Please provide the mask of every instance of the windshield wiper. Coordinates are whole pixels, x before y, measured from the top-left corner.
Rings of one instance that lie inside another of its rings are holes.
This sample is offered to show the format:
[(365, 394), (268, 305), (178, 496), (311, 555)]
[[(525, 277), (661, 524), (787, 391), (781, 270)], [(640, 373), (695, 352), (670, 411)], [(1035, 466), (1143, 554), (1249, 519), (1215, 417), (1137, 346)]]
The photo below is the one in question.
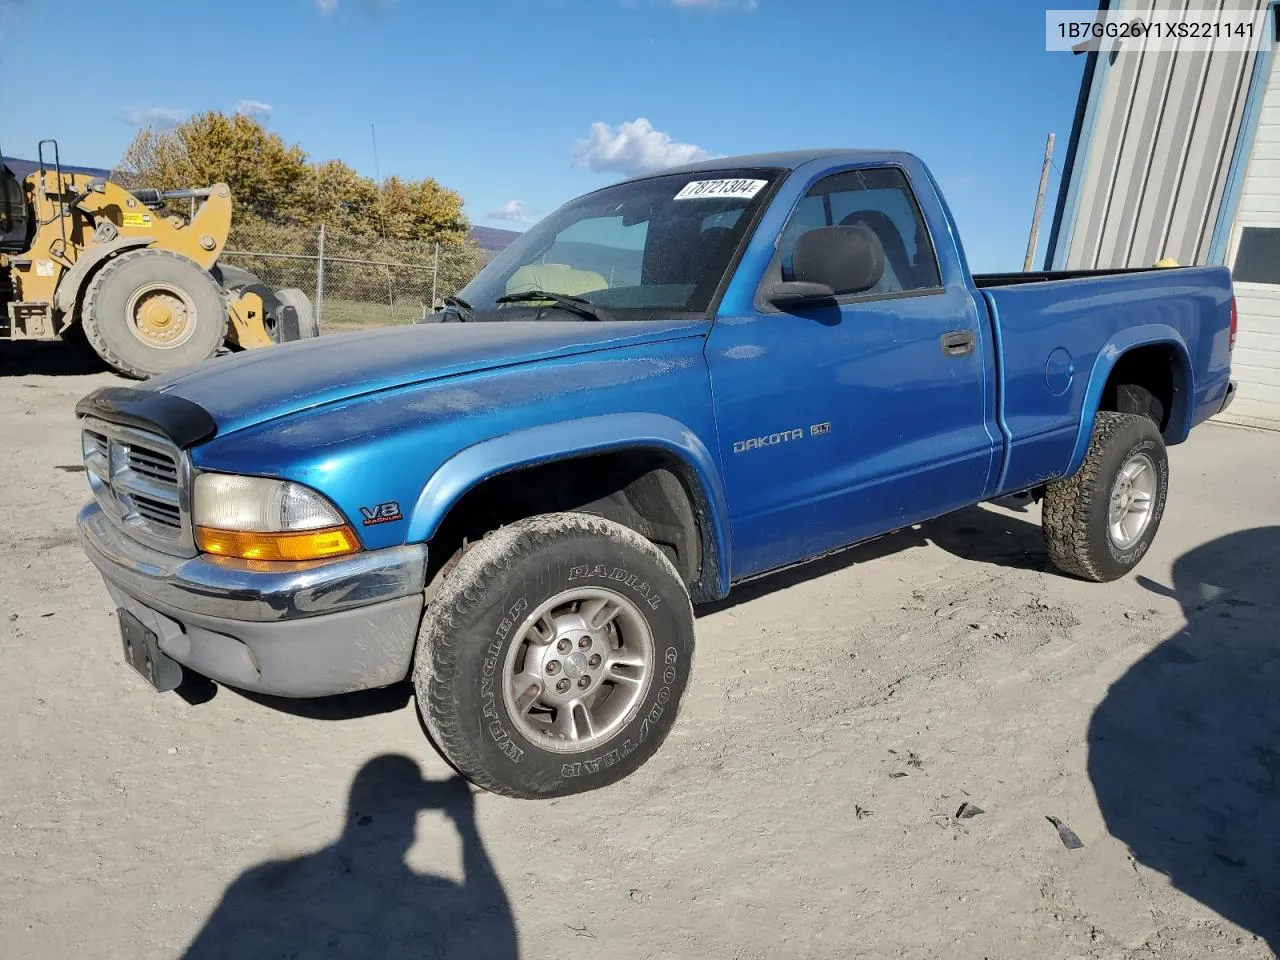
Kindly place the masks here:
[(457, 314), (460, 320), (465, 321), (469, 321), (474, 318), (474, 314), (472, 306), (464, 300), (455, 296), (448, 296), (443, 301), (446, 307), (453, 308), (453, 312)]
[(542, 290), (530, 290), (505, 295), (496, 299), (498, 304), (510, 303), (551, 302), (560, 308), (588, 319), (598, 321), (611, 319), (606, 313), (584, 298), (576, 296), (555, 293)]

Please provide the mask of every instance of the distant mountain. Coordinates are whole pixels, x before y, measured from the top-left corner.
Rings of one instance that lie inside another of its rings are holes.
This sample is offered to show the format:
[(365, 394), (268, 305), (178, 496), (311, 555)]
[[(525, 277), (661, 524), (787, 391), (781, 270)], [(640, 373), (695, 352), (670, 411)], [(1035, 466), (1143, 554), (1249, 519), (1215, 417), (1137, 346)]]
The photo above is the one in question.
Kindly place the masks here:
[(495, 254), (502, 251), (521, 235), (519, 232), (509, 230), (480, 226), (473, 226), (469, 233), (469, 238), (483, 250), (491, 254)]
[[(490, 258), (503, 250), (521, 235), (516, 231), (480, 226), (473, 226), (467, 236), (480, 247)], [(3, 161), (20, 181), (39, 169), (37, 161), (5, 157)], [(61, 169), (67, 173), (75, 173), (98, 177), (105, 179), (111, 177), (112, 171), (105, 169), (76, 166), (64, 164)]]
[[(2, 160), (19, 180), (24, 179), (29, 175), (39, 169), (38, 161), (6, 157)], [(111, 176), (112, 170), (77, 166), (63, 164), (61, 168), (63, 172), (89, 175), (105, 179)], [(52, 166), (51, 160), (47, 160), (48, 166)]]

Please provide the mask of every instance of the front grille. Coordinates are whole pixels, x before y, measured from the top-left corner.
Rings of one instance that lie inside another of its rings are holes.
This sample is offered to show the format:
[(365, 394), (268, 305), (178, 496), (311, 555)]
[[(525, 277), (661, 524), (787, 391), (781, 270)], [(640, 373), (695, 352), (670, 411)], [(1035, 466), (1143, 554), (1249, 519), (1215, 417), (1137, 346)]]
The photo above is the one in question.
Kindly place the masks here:
[(83, 433), (83, 455), (90, 486), (99, 505), (116, 524), (137, 540), (158, 549), (179, 555), (194, 555), (194, 549), (186, 507), (182, 454), (161, 436), (86, 417)]
[(160, 482), (177, 486), (178, 468), (176, 462), (166, 454), (157, 454), (143, 448), (134, 446), (129, 449), (127, 457), (128, 467), (139, 474)]
[(98, 456), (105, 460), (109, 455), (109, 440), (105, 435), (93, 431), (85, 430), (84, 435), (86, 442), (86, 451), (91, 450)]
[(134, 507), (140, 516), (155, 524), (170, 528), (181, 529), (181, 515), (180, 510), (176, 505), (135, 494), (132, 498)]

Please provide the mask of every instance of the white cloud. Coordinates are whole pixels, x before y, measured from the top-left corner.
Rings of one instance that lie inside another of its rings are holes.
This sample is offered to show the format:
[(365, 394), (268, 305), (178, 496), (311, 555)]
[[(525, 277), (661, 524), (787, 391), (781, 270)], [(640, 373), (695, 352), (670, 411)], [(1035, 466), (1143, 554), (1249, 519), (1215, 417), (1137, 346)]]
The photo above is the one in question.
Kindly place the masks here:
[(130, 107), (125, 109), (124, 118), (128, 124), (140, 127), (172, 128), (186, 120), (190, 112), (185, 109), (156, 106), (148, 107)]
[(669, 134), (655, 129), (648, 119), (641, 117), (633, 121), (621, 123), (616, 129), (608, 123), (598, 122), (592, 124), (590, 136), (576, 142), (572, 157), (574, 165), (588, 168), (597, 172), (619, 172), (632, 175), (712, 158), (712, 154), (697, 145), (675, 142)]
[(271, 104), (261, 101), (249, 99), (241, 99), (236, 101), (234, 108), (235, 113), (252, 117), (265, 118), (270, 117), (274, 110)]
[(513, 199), (487, 214), (486, 219), (497, 220), (502, 220), (528, 224), (535, 222), (535, 217), (531, 215), (523, 200)]
[[(390, 10), (399, 0), (360, 0), (359, 7), (364, 13), (376, 15)], [(339, 6), (339, 0), (313, 0), (315, 6), (321, 14), (328, 15), (333, 14)]]

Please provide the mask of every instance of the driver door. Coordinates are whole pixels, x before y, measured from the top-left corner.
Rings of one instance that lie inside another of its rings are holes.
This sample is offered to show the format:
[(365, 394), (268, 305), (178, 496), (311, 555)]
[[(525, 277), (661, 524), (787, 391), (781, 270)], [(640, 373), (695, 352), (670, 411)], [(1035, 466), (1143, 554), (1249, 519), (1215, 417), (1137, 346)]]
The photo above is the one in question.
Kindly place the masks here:
[(795, 210), (760, 289), (789, 276), (796, 239), (819, 226), (863, 225), (877, 234), (885, 251), (883, 273), (872, 287), (817, 304), (778, 308), (758, 296), (752, 316), (717, 318), (707, 349), (732, 527), (733, 579), (741, 579), (971, 504), (981, 499), (998, 447), (987, 427), (982, 337), (974, 302), (965, 287), (944, 288), (929, 232), (904, 173), (897, 166), (845, 171), (816, 182)]

